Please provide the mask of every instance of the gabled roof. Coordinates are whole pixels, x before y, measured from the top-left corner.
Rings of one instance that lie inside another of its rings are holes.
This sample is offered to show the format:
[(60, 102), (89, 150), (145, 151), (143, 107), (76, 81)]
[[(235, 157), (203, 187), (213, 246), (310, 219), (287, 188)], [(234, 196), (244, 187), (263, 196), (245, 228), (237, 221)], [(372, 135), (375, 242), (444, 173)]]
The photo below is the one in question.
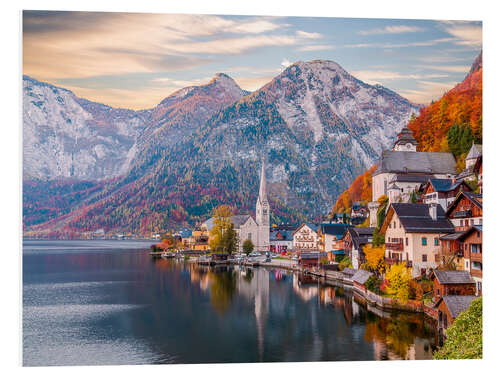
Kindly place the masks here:
[(373, 175), (374, 176), (383, 173), (413, 173), (436, 174), (445, 174), (456, 175), (456, 164), (454, 156), (450, 153), (434, 152), (391, 151), (384, 151), (377, 165), (377, 168)]
[(360, 246), (370, 242), (369, 240), (373, 238), (373, 233), (375, 228), (371, 227), (350, 227), (349, 226), (348, 231), (350, 233), (351, 239), (355, 249), (359, 249)]
[(437, 192), (447, 192), (451, 191), (455, 189), (459, 186), (463, 184), (466, 184), (464, 180), (452, 179), (430, 179), (428, 183), (432, 185), (434, 190)]
[(434, 275), (440, 284), (475, 284), (474, 280), (471, 276), (469, 272), (465, 271), (445, 270), (433, 270)]
[(447, 209), (446, 213), (447, 217), (451, 212), (454, 209), (461, 199), (467, 199), (473, 204), (479, 208), (482, 209), (482, 194), (476, 194), (471, 192), (467, 192), (461, 191)]
[(450, 241), (455, 240), (459, 240), (461, 237), (465, 232), (464, 231), (461, 231), (457, 232), (444, 235), (439, 238), (441, 240), (446, 240)]
[(455, 318), (463, 312), (467, 310), (474, 299), (479, 298), (476, 296), (463, 296), (447, 295), (439, 299), (435, 306), (436, 308), (442, 301), (446, 305), (452, 317)]
[(394, 213), (397, 215), (402, 225), (407, 233), (452, 233), (455, 231), (453, 225), (446, 216), (441, 206), (437, 204), (436, 209), (437, 214), (435, 221), (430, 215), (429, 211), (430, 205), (426, 204), (410, 203), (392, 203), (389, 207), (387, 214), (381, 229), (384, 234), (387, 227), (387, 223), (391, 220)]
[(482, 145), (478, 144), (472, 144), (471, 148), (466, 158), (466, 160), (471, 159), (475, 159), (481, 156), (482, 156)]
[(337, 236), (337, 239), (342, 238), (345, 234), (347, 230), (348, 226), (347, 224), (335, 223), (322, 223), (321, 222), (320, 227), (321, 232), (325, 234)]
[(303, 226), (305, 226), (309, 227), (312, 231), (317, 233), (318, 231), (319, 225), (314, 223), (305, 223), (301, 225), (293, 232), (294, 236)]
[(371, 272), (364, 270), (359, 269), (352, 277), (352, 281), (364, 285), (371, 275), (373, 275)]

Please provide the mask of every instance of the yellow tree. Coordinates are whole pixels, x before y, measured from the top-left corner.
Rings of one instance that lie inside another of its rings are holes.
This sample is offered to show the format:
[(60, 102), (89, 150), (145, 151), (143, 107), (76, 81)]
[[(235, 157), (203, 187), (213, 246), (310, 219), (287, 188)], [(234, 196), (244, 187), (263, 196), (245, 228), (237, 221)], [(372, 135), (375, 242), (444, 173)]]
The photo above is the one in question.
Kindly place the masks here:
[(394, 295), (397, 299), (404, 303), (406, 303), (409, 297), (410, 286), (411, 276), (411, 270), (407, 268), (405, 263), (399, 263), (392, 265), (387, 273), (386, 272), (385, 278), (388, 284), (387, 289), (388, 294)]
[(380, 275), (384, 273), (386, 268), (386, 265), (384, 257), (385, 251), (385, 246), (374, 246), (370, 244), (363, 248), (365, 254), (366, 262), (362, 265), (364, 269), (370, 270)]
[(209, 245), (212, 251), (221, 251), (221, 245), (224, 232), (229, 228), (232, 222), (231, 222), (230, 218), (233, 214), (230, 207), (226, 205), (219, 205), (215, 210), (213, 216), (214, 220), (214, 224), (210, 232), (210, 240)]

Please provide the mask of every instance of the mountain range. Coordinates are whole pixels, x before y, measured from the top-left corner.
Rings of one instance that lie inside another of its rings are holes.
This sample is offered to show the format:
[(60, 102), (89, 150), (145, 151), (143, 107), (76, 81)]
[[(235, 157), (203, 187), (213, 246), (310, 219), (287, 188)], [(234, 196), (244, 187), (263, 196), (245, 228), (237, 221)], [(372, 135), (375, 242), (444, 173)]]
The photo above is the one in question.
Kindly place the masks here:
[(48, 231), (128, 230), (138, 233), (195, 223), (209, 216), (213, 208), (222, 203), (230, 204), (240, 213), (253, 212), (258, 186), (260, 165), (264, 160), (274, 223), (313, 219), (328, 213), (338, 195), (362, 172), (373, 164), (383, 149), (389, 147), (399, 130), (419, 111), (418, 107), (396, 93), (379, 85), (369, 85), (353, 77), (334, 61), (315, 60), (293, 64), (257, 91), (250, 93), (241, 89), (231, 77), (218, 73), (208, 84), (184, 88), (167, 97), (155, 108), (139, 111), (113, 108), (76, 97), (71, 91), (40, 82), (25, 76), (23, 80), (24, 158), (23, 168), (25, 183), (23, 201), (25, 230)]

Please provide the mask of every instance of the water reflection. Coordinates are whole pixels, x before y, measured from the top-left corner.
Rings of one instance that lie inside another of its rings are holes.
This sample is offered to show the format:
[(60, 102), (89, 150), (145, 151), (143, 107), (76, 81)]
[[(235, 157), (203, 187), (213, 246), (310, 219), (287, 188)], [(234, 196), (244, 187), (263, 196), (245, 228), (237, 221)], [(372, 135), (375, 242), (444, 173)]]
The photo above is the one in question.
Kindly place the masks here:
[[(24, 304), (23, 339), (25, 364), (105, 364), (291, 361), (400, 359), (430, 359), (435, 343), (435, 330), (420, 315), (392, 314), (376, 310), (354, 297), (349, 287), (321, 283), (317, 279), (279, 269), (235, 267), (208, 267), (173, 259), (151, 259), (146, 252), (107, 250), (71, 253), (71, 251), (47, 254), (32, 252), (25, 254), (23, 262), (23, 300)], [(79, 355), (74, 357), (65, 355), (67, 347), (75, 348)], [(94, 354), (99, 346), (100, 355)]]

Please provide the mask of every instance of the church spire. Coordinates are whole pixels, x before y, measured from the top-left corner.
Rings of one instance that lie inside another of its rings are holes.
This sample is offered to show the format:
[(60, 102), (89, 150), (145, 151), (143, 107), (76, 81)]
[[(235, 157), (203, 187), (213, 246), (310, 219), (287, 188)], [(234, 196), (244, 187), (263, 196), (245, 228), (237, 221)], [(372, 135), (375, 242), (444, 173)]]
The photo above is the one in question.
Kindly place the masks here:
[(266, 184), (265, 169), (264, 160), (262, 160), (261, 180), (260, 181), (259, 200), (262, 202), (267, 201), (267, 191)]

